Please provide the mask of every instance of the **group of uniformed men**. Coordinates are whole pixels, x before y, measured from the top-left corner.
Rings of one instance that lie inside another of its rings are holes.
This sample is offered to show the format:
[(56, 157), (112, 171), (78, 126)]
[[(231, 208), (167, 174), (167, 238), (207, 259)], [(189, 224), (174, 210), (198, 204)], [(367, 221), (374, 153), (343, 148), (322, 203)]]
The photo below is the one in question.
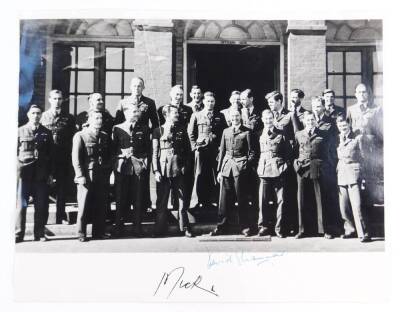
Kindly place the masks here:
[(24, 240), (27, 204), (31, 195), (34, 206), (34, 240), (48, 241), (44, 231), (48, 216), (49, 185), (55, 184), (57, 193), (56, 223), (66, 223), (65, 204), (65, 187), (68, 181), (67, 167), (72, 163), (74, 169), (78, 206), (77, 229), (79, 241), (87, 241), (86, 224), (92, 219), (92, 238), (97, 239), (109, 238), (110, 234), (106, 232), (106, 215), (109, 204), (110, 175), (114, 171), (115, 179), (116, 213), (113, 237), (121, 236), (132, 204), (134, 208), (134, 234), (138, 237), (144, 236), (141, 226), (143, 214), (150, 205), (150, 167), (156, 182), (156, 217), (153, 236), (164, 236), (167, 228), (168, 202), (171, 193), (171, 202), (178, 211), (179, 227), (182, 234), (188, 237), (194, 237), (188, 217), (192, 193), (196, 193), (200, 209), (212, 209), (214, 203), (218, 203), (219, 222), (210, 235), (235, 233), (238, 222), (242, 235), (275, 235), (282, 238), (294, 232), (296, 238), (321, 235), (328, 239), (341, 234), (342, 238), (359, 237), (362, 242), (370, 241), (364, 206), (361, 199), (362, 181), (367, 180), (372, 164), (368, 163), (368, 154), (374, 151), (376, 129), (380, 124), (381, 108), (373, 104), (367, 85), (359, 84), (354, 92), (357, 102), (346, 111), (334, 104), (335, 96), (334, 90), (326, 89), (321, 96), (312, 97), (312, 112), (308, 111), (300, 104), (305, 95), (299, 88), (290, 91), (288, 109), (283, 106), (283, 95), (276, 90), (265, 95), (269, 107), (262, 111), (254, 107), (252, 90), (232, 91), (229, 108), (219, 111), (215, 110), (215, 98), (212, 92), (202, 92), (199, 86), (193, 86), (190, 95), (193, 102), (183, 105), (183, 89), (181, 85), (173, 86), (170, 92), (171, 102), (157, 109), (154, 101), (142, 94), (145, 86), (142, 78), (136, 77), (131, 80), (131, 96), (121, 100), (114, 119), (106, 109), (101, 94), (95, 92), (89, 96), (89, 110), (78, 115), (76, 119), (61, 109), (63, 98), (61, 91), (52, 90), (49, 95), (50, 108), (42, 114), (41, 106), (32, 104), (27, 114), (29, 122), (18, 129), (18, 185), (16, 231), (16, 243)]

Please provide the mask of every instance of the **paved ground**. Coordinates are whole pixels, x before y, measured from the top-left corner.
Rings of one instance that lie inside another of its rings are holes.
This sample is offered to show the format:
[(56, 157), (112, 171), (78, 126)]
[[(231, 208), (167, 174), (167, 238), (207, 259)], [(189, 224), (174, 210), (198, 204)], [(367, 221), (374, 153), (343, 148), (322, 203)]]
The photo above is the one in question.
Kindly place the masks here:
[(273, 237), (270, 241), (258, 241), (250, 240), (238, 241), (243, 238), (240, 236), (233, 235), (229, 236), (218, 237), (219, 241), (212, 241), (209, 239), (214, 239), (207, 236), (198, 236), (194, 238), (178, 237), (152, 238), (129, 238), (102, 240), (95, 240), (84, 243), (79, 242), (74, 238), (70, 237), (58, 237), (46, 242), (38, 242), (32, 241), (32, 238), (27, 237), (25, 241), (16, 245), (16, 252), (234, 252), (238, 251), (255, 252), (314, 252), (318, 251), (335, 252), (349, 252), (384, 251), (384, 247), (385, 243), (383, 238), (374, 238), (372, 242), (368, 243), (360, 243), (358, 239), (349, 239), (345, 240), (338, 238), (331, 240), (327, 240), (323, 238), (305, 238), (298, 241), (292, 237), (281, 239)]

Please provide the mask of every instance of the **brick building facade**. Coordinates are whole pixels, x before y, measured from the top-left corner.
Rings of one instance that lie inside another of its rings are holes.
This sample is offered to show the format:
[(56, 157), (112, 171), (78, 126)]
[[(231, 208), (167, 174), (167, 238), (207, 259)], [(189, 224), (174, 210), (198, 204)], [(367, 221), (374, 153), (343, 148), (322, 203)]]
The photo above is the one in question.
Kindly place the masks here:
[(52, 88), (61, 89), (65, 96), (65, 107), (73, 115), (87, 109), (87, 95), (92, 92), (100, 92), (105, 96), (106, 106), (112, 114), (119, 99), (129, 94), (129, 80), (134, 75), (142, 76), (146, 82), (145, 94), (155, 99), (158, 106), (167, 103), (170, 85), (183, 84), (185, 91), (185, 100), (190, 101), (189, 92), (191, 85), (198, 84), (205, 90), (215, 91), (217, 97), (217, 106), (221, 108), (227, 106), (230, 91), (237, 89), (253, 88), (257, 105), (265, 105), (264, 94), (278, 88), (286, 97), (290, 88), (302, 88), (306, 95), (304, 103), (308, 107), (311, 96), (318, 95), (328, 86), (337, 92), (337, 104), (347, 107), (354, 102), (354, 86), (363, 81), (372, 87), (376, 101), (380, 101), (382, 96), (382, 20), (332, 20), (282, 21), (212, 20), (148, 20), (102, 19), (80, 20), (22, 20), (21, 27), (20, 123), (24, 120), (26, 106), (34, 102), (47, 108), (46, 95)]

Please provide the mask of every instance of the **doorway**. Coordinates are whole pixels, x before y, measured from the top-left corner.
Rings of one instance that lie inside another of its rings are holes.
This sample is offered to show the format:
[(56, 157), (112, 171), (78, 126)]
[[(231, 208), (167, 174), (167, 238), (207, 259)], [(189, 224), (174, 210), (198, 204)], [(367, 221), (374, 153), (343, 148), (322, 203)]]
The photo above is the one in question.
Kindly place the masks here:
[(230, 106), (229, 99), (230, 95), (233, 90), (243, 91), (248, 88), (252, 89), (254, 96), (254, 102), (255, 106), (261, 109), (266, 107), (265, 95), (269, 92), (280, 89), (280, 79), (279, 75), (280, 69), (280, 46), (229, 45), (221, 44), (188, 44), (188, 67), (187, 86), (188, 101), (190, 101), (189, 93), (192, 85), (199, 85), (203, 92), (208, 91), (214, 91), (216, 98), (216, 108), (220, 110)]

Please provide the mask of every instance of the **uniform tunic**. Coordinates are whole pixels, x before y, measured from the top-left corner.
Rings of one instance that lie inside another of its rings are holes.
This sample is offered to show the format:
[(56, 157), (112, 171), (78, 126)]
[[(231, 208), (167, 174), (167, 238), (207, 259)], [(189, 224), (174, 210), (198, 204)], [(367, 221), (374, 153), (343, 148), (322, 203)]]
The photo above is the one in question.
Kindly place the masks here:
[(135, 217), (134, 221), (135, 229), (139, 234), (141, 227), (142, 214), (146, 207), (143, 199), (143, 195), (148, 184), (145, 176), (149, 167), (148, 161), (151, 149), (150, 132), (149, 127), (141, 123), (136, 123), (133, 125), (126, 121), (124, 123), (114, 126), (112, 135), (113, 141), (114, 170), (116, 178), (116, 216), (115, 223), (117, 227), (121, 227), (127, 218), (127, 214), (132, 203), (135, 207)]
[(232, 221), (232, 214), (235, 201), (235, 194), (237, 199), (239, 210), (239, 224), (242, 230), (249, 229), (252, 225), (249, 220), (248, 196), (249, 194), (248, 185), (248, 176), (249, 168), (255, 164), (255, 143), (250, 129), (241, 125), (236, 129), (232, 126), (224, 130), (221, 139), (219, 159), (217, 170), (221, 174), (222, 178), (220, 199), (219, 210), (219, 214), (221, 219), (216, 228), (224, 232)]
[(194, 175), (195, 176), (194, 183), (195, 189), (199, 202), (205, 206), (210, 205), (212, 200), (217, 196), (217, 186), (216, 173), (218, 150), (222, 135), (223, 130), (227, 127), (224, 116), (219, 112), (203, 110), (192, 115), (188, 128), (188, 132), (192, 150), (195, 154)]
[(34, 201), (34, 235), (36, 239), (44, 236), (44, 229), (48, 216), (48, 179), (52, 169), (53, 140), (51, 131), (40, 124), (34, 131), (32, 124), (28, 123), (18, 129), (18, 135), (17, 156), (18, 160), (17, 165), (18, 179), (16, 220), (15, 231), (15, 235), (17, 239), (23, 239), (25, 234), (26, 212), (28, 204), (29, 196), (32, 196)]
[(351, 132), (348, 135), (340, 136), (340, 142), (337, 148), (338, 157), (337, 174), (339, 190), (339, 201), (341, 214), (344, 221), (344, 228), (345, 234), (349, 235), (354, 234), (356, 230), (359, 237), (363, 237), (367, 232), (367, 227), (365, 213), (361, 205), (361, 200), (360, 189), (362, 176), (363, 150), (363, 139), (362, 135), (356, 135)]
[[(106, 209), (108, 201), (109, 187), (108, 188), (109, 174), (111, 167), (111, 144), (110, 139), (107, 133), (100, 131), (97, 135), (89, 128), (87, 127), (75, 134), (73, 139), (72, 160), (75, 173), (75, 181), (77, 185), (78, 212), (77, 223), (78, 236), (86, 236), (86, 226), (91, 216), (93, 220), (92, 236), (99, 237), (105, 233), (105, 227)], [(77, 183), (78, 179), (82, 177), (86, 179), (86, 184)]]
[(72, 182), (72, 178), (70, 173), (71, 163), (72, 139), (76, 131), (76, 127), (75, 118), (71, 115), (66, 113), (62, 113), (55, 115), (52, 110), (47, 110), (42, 115), (40, 123), (52, 132), (54, 147), (53, 155), (54, 167), (53, 177), (56, 181), (56, 222), (59, 223), (64, 219), (66, 219), (65, 210), (66, 191)]
[(156, 206), (156, 218), (155, 233), (160, 234), (164, 233), (167, 227), (168, 205), (169, 194), (171, 193), (173, 199), (173, 203), (178, 206), (179, 216), (179, 225), (181, 231), (189, 229), (189, 222), (187, 212), (188, 207), (184, 202), (186, 195), (187, 189), (185, 185), (185, 179), (186, 169), (190, 160), (188, 156), (190, 152), (190, 144), (186, 129), (181, 124), (173, 125), (169, 128), (164, 124), (163, 126), (154, 130), (153, 135), (153, 149), (152, 164), (154, 173), (159, 172), (161, 175), (161, 181), (156, 183), (156, 191), (157, 195)]

